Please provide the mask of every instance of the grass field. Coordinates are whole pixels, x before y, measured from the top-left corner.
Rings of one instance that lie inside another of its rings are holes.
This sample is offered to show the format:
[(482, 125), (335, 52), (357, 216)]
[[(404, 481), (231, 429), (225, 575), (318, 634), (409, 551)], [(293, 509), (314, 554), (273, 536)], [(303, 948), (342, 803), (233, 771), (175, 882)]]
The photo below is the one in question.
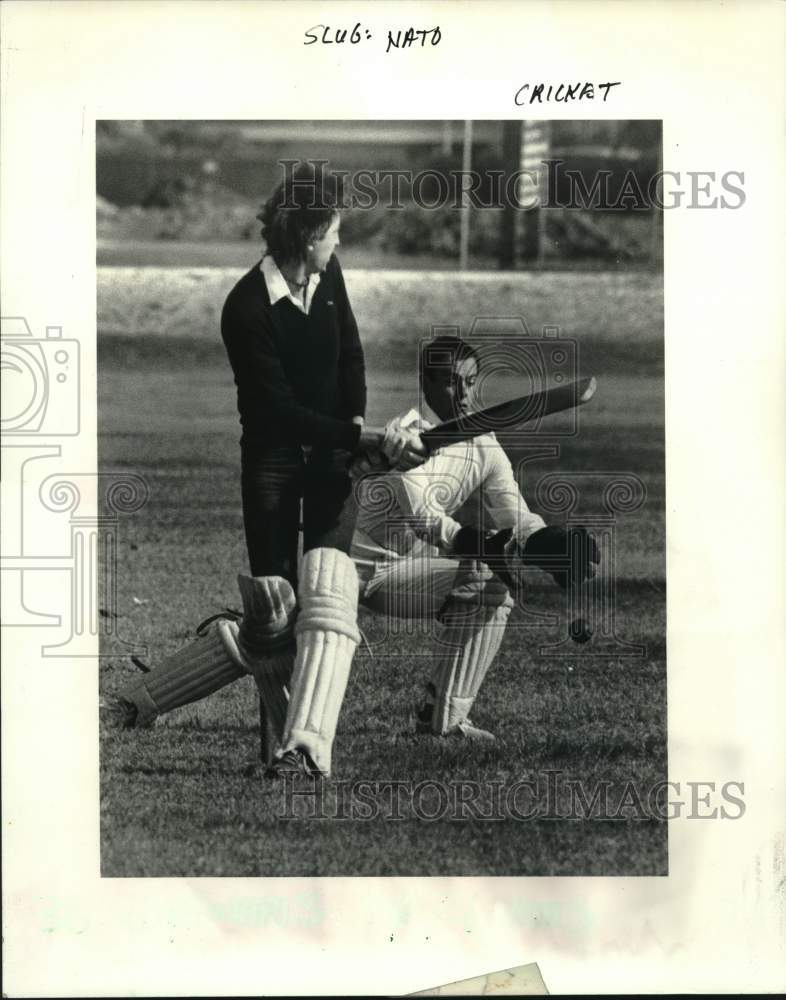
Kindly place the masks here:
[[(423, 633), (383, 636), (384, 622), (364, 612), (360, 622), (371, 646), (358, 648), (333, 756), (336, 781), (327, 784), (321, 816), (306, 817), (313, 800), (297, 799), (298, 818), (286, 818), (290, 804), (264, 781), (258, 759), (257, 709), (253, 681), (243, 680), (199, 704), (178, 710), (147, 731), (101, 732), (102, 871), (105, 876), (266, 875), (656, 875), (667, 873), (667, 824), (636, 808), (618, 808), (624, 787), (632, 781), (641, 798), (666, 775), (665, 571), (662, 331), (659, 279), (641, 274), (593, 283), (593, 275), (549, 275), (534, 303), (537, 313), (577, 338), (600, 384), (597, 397), (583, 412), (578, 436), (562, 439), (540, 434), (531, 444), (559, 443), (559, 458), (534, 458), (524, 466), (524, 493), (531, 500), (544, 474), (582, 474), (581, 515), (599, 515), (603, 488), (612, 473), (633, 473), (646, 485), (646, 502), (616, 522), (617, 635), (645, 647), (645, 656), (592, 655), (592, 647), (571, 647), (569, 656), (541, 655), (540, 649), (565, 636), (566, 611), (561, 593), (544, 578), (532, 576), (523, 607), (515, 608), (501, 652), (481, 692), (473, 718), (500, 738), (491, 750), (414, 736), (410, 712), (428, 672), (431, 646)], [(142, 645), (152, 663), (183, 645), (203, 617), (239, 602), (234, 576), (246, 567), (239, 499), (238, 429), (232, 380), (211, 318), (195, 309), (189, 333), (99, 327), (99, 450), (102, 470), (137, 472), (150, 484), (150, 502), (123, 522), (118, 551), (118, 627), (122, 638)], [(413, 403), (412, 367), (402, 364), (409, 329), (412, 353), (429, 322), (468, 325), (470, 302), (434, 288), (430, 297), (410, 296), (395, 319), (397, 348), (390, 350), (372, 297), (352, 295), (369, 347), (370, 419), (378, 421)], [(427, 821), (428, 795), (419, 812), (404, 808), (402, 818), (333, 819), (346, 780), (478, 782), (477, 812)], [(543, 817), (491, 819), (494, 782), (545, 781), (547, 771), (581, 783), (588, 796), (605, 781), (617, 818), (572, 820), (564, 784)], [(118, 691), (136, 671), (118, 642), (106, 647), (99, 680), (103, 691)], [(115, 272), (99, 276), (99, 318), (125, 293)], [(533, 612), (558, 614), (556, 624), (532, 618)], [(510, 453), (515, 463), (527, 455), (524, 441)], [(491, 285), (487, 300), (501, 300)]]

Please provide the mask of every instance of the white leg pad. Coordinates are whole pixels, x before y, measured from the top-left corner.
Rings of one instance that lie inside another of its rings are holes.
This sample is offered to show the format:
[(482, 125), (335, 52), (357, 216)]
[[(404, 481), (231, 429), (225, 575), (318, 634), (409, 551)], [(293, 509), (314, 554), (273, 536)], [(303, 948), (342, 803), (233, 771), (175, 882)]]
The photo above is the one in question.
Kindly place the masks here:
[(227, 627), (231, 623), (218, 621), (204, 636), (179, 650), (122, 692), (122, 697), (135, 705), (137, 709), (136, 725), (143, 726), (150, 725), (156, 717), (174, 709), (200, 700), (245, 675), (246, 671), (236, 651)]
[(301, 569), (300, 611), (295, 628), (297, 639), (297, 653), (292, 684), (292, 691), (281, 753), (296, 748), (307, 752), (322, 773), (330, 774), (333, 741), (355, 650), (360, 638), (357, 626), (358, 578), (353, 561), (338, 549), (318, 548), (305, 553)]
[(441, 615), (444, 627), (440, 636), (441, 646), (432, 676), (432, 683), (436, 693), (435, 705), (431, 725), (435, 733), (442, 734), (467, 719), (482, 684), (502, 642), (506, 625), (513, 605), (510, 595), (506, 591), (502, 603), (469, 607), (465, 602), (449, 599)]
[(236, 654), (254, 678), (277, 742), (282, 739), (289, 703), (289, 690), (295, 658), (293, 623), (296, 611), (296, 599), (292, 588), (288, 581), (280, 577), (252, 577), (242, 574), (237, 577), (244, 608), (244, 617), (235, 630)]

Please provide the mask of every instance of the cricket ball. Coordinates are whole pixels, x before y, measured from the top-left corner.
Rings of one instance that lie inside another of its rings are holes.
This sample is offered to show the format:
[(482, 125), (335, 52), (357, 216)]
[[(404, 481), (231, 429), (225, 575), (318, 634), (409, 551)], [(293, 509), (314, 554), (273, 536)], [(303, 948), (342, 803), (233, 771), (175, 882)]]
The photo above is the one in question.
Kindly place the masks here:
[(593, 634), (592, 629), (586, 619), (582, 618), (577, 618), (571, 623), (569, 631), (571, 639), (576, 643), (583, 644), (589, 641)]

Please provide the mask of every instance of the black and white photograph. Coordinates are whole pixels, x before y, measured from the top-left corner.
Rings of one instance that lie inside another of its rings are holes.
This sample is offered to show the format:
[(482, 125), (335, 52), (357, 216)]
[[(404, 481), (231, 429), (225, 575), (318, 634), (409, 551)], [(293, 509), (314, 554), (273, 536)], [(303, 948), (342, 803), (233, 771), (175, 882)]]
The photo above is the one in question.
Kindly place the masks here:
[(666, 4), (530, 0), (407, 0), (321, 4), (308, 0), (64, 0), (56, 4), (0, 3), (1, 462), (0, 545), (3, 874), (3, 995), (25, 997), (779, 993), (786, 987), (786, 728), (783, 403), (786, 174), (783, 4), (768, 0)]
[(663, 302), (661, 122), (649, 120), (521, 121), (99, 121), (96, 127), (99, 473), (128, 473), (144, 501), (122, 523), (102, 579), (113, 581), (113, 630), (103, 637), (101, 661), (101, 863), (104, 876), (267, 875), (664, 875), (668, 873), (665, 610)]

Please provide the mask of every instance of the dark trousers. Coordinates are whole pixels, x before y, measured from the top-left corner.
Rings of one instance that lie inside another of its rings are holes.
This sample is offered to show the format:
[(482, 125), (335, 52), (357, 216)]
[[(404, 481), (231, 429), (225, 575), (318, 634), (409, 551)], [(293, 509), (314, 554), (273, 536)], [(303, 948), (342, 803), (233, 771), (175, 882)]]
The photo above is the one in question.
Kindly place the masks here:
[(303, 552), (318, 547), (333, 547), (349, 553), (355, 519), (354, 499), (347, 470), (350, 457), (347, 452), (313, 448), (307, 456), (300, 446), (261, 449), (257, 446), (241, 443), (241, 481), (244, 527), (252, 576), (283, 576), (297, 589), (298, 546), (302, 498), (303, 504)]

